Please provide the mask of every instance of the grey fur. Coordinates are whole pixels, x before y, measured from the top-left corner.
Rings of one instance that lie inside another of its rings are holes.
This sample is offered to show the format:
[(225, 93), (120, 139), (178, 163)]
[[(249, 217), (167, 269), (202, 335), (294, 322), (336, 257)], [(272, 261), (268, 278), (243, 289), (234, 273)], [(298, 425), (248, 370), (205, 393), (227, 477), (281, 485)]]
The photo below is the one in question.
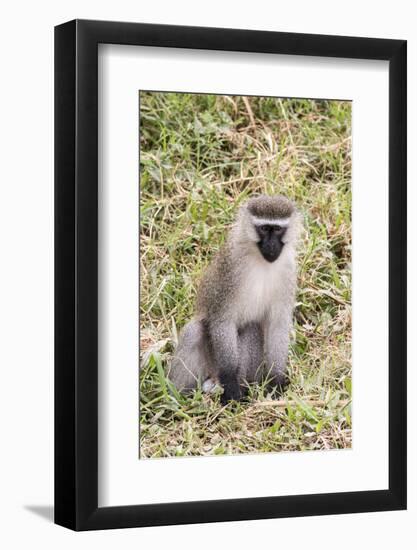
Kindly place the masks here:
[[(224, 390), (223, 401), (241, 398), (241, 381), (256, 382), (266, 369), (277, 385), (284, 385), (286, 378), (286, 366), (296, 285), (296, 248), (299, 226), (299, 216), (293, 204), (284, 197), (270, 197), (263, 195), (250, 200), (240, 208), (236, 221), (229, 234), (226, 242), (204, 274), (198, 291), (195, 317), (184, 328), (168, 375), (179, 390), (189, 390), (208, 378), (219, 381)], [(278, 259), (268, 264), (261, 254), (257, 245), (259, 238), (252, 220), (253, 215), (267, 219), (289, 217), (289, 225), (282, 242), (284, 246)]]
[(292, 202), (285, 197), (281, 196), (267, 197), (268, 200), (265, 200), (265, 196), (261, 195), (262, 196), (255, 197), (249, 200), (247, 204), (247, 208), (252, 215), (264, 218), (282, 218), (289, 217), (294, 211), (294, 206)]

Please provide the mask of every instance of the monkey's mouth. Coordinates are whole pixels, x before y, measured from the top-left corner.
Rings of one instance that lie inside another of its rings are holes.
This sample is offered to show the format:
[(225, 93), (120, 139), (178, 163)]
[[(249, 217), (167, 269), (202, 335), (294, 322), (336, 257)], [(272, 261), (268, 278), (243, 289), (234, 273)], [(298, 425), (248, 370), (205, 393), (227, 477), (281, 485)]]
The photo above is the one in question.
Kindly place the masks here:
[(257, 244), (260, 251), (265, 260), (271, 263), (277, 260), (282, 251), (284, 244), (281, 240), (278, 239), (273, 241), (266, 241), (266, 242), (262, 240), (259, 242)]

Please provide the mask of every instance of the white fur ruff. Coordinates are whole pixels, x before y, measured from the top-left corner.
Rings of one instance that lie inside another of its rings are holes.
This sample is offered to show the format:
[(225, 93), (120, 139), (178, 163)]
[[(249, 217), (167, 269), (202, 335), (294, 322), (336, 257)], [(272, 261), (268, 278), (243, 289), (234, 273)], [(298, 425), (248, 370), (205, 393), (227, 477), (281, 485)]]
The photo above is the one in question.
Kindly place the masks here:
[(293, 277), (294, 267), (294, 256), (292, 248), (289, 246), (284, 248), (278, 259), (272, 263), (267, 262), (259, 253), (252, 255), (245, 266), (244, 278), (241, 284), (238, 297), (236, 311), (236, 322), (238, 326), (243, 326), (251, 322), (258, 322), (264, 320), (267, 315), (272, 311), (279, 311), (280, 307), (280, 302), (284, 303), (289, 299), (287, 295), (289, 284)]

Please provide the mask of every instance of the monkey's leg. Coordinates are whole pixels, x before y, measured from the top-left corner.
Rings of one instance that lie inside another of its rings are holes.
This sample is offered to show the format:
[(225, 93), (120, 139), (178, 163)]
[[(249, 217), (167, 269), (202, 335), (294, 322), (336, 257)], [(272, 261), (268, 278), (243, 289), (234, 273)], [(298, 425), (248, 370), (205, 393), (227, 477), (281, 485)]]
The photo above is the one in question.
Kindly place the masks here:
[(239, 360), (242, 376), (247, 382), (251, 383), (259, 379), (261, 374), (264, 361), (263, 360), (263, 333), (261, 325), (258, 323), (250, 323), (240, 330), (239, 331)]
[[(240, 379), (250, 383), (256, 380), (263, 366), (263, 335), (262, 328), (259, 323), (250, 323), (243, 328), (238, 330), (238, 342), (239, 364), (239, 369)], [(209, 377), (202, 386), (204, 393), (214, 393), (219, 387), (215, 377)]]
[(207, 335), (203, 323), (198, 320), (191, 320), (182, 330), (177, 348), (171, 364), (168, 376), (179, 391), (189, 391), (197, 387), (198, 381), (204, 381), (209, 374), (209, 365), (210, 359), (208, 355), (207, 342)]
[(276, 385), (281, 390), (285, 388), (288, 383), (287, 372), (287, 364), (291, 319), (289, 316), (271, 317), (266, 323), (264, 332), (265, 363), (267, 375), (271, 380), (271, 384)]
[(222, 404), (226, 404), (229, 400), (239, 400), (242, 394), (240, 384), (239, 358), (238, 345), (238, 335), (236, 326), (233, 322), (223, 321), (224, 322), (211, 323), (208, 328), (210, 337), (211, 352), (213, 357), (213, 365), (218, 378), (223, 388), (223, 393), (221, 397)]

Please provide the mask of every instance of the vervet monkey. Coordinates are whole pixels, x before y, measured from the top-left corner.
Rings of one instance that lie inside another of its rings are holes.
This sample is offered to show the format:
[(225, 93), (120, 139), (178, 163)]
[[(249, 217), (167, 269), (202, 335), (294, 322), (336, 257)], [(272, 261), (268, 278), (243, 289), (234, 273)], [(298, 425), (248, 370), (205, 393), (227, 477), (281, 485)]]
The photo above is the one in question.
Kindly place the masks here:
[(169, 377), (180, 391), (191, 390), (200, 382), (205, 389), (218, 383), (223, 387), (222, 404), (242, 398), (242, 383), (258, 381), (264, 373), (280, 388), (286, 384), (286, 366), (296, 287), (296, 245), (299, 226), (299, 216), (293, 203), (283, 196), (268, 196), (262, 195), (251, 199), (240, 208), (235, 222), (224, 245), (215, 257), (203, 276), (198, 293), (195, 317), (184, 327), (170, 368)]

